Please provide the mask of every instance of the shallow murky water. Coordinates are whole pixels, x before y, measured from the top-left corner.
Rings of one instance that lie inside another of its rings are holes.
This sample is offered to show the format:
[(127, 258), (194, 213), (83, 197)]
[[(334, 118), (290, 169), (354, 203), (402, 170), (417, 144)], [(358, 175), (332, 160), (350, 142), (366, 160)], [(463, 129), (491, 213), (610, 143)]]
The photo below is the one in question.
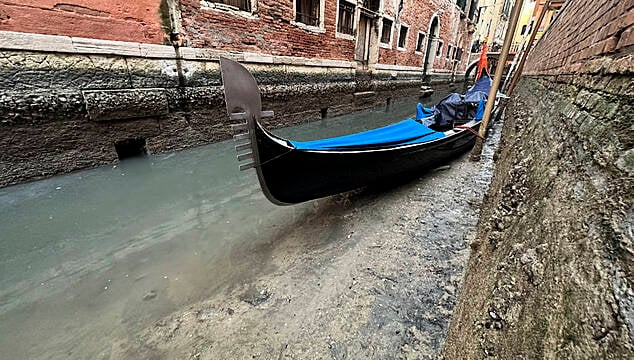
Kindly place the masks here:
[[(114, 339), (124, 338), (168, 313), (211, 295), (222, 286), (250, 275), (269, 243), (318, 207), (318, 201), (284, 208), (272, 205), (263, 197), (253, 171), (239, 173), (232, 142), (228, 141), (177, 153), (156, 155), (16, 186), (0, 189), (0, 348), (1, 358), (18, 359), (107, 358)], [(415, 110), (415, 99), (406, 99), (393, 104), (389, 110), (377, 109), (280, 130), (278, 134), (302, 140), (345, 134), (388, 124), (411, 116)]]

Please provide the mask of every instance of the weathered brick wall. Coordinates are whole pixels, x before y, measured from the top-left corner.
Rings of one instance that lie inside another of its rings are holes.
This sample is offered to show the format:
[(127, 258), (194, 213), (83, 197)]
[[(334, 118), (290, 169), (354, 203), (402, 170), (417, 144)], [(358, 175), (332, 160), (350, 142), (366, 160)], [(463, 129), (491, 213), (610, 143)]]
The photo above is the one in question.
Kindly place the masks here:
[[(338, 0), (325, 0), (324, 23), (323, 32), (310, 31), (294, 25), (293, 1), (268, 0), (258, 1), (256, 10), (251, 16), (231, 11), (224, 11), (202, 8), (200, 0), (181, 0), (181, 10), (184, 35), (190, 46), (236, 51), (247, 51), (278, 55), (295, 56), (353, 61), (357, 41), (336, 36), (336, 24)], [(394, 29), (391, 49), (379, 48), (379, 64), (422, 67), (424, 52), (420, 54), (415, 52), (418, 30), (427, 33), (432, 16), (440, 9), (445, 10), (440, 16), (441, 28), (441, 37), (445, 43), (442, 56), (438, 57), (433, 65), (435, 69), (451, 70), (452, 65), (446, 58), (446, 51), (448, 43), (466, 49), (472, 38), (467, 32), (467, 19), (460, 19), (460, 11), (452, 0), (424, 1), (418, 0), (406, 0), (399, 18), (410, 27), (405, 51), (397, 51), (398, 21), (394, 21)], [(383, 1), (383, 12), (396, 19), (398, 2)], [(466, 56), (458, 67), (458, 71), (463, 71), (466, 67)]]
[(245, 17), (234, 13), (202, 8), (200, 0), (181, 0), (182, 23), (185, 37), (191, 46), (234, 51), (247, 51), (267, 54), (353, 61), (354, 56), (355, 42), (350, 40), (335, 37), (335, 25), (337, 10), (337, 0), (329, 0), (325, 2), (324, 25), (325, 32), (314, 32), (299, 27), (290, 23), (294, 20), (293, 1), (267, 0), (257, 1), (257, 12), (253, 17)]
[(48, 0), (0, 0), (0, 30), (42, 34), (61, 35), (100, 39), (139, 42), (160, 44), (164, 42), (165, 33), (161, 27), (160, 0), (137, 0), (133, 1), (121, 0), (102, 1), (98, 0), (70, 0), (66, 1)]
[(558, 17), (530, 53), (524, 73), (528, 75), (556, 75), (595, 72), (600, 63), (590, 61), (602, 55), (624, 55), (632, 52), (627, 49), (634, 44), (634, 0), (568, 0)]
[[(440, 38), (443, 42), (442, 54), (434, 59), (433, 66), (434, 72), (450, 71), (454, 64), (446, 58), (448, 44), (459, 48), (468, 49), (471, 41), (471, 36), (468, 32), (468, 23), (466, 18), (460, 18), (460, 11), (453, 1), (446, 0), (420, 1), (409, 0), (405, 1), (399, 19), (410, 27), (405, 51), (397, 50), (398, 32), (398, 24), (396, 20), (391, 49), (380, 48), (379, 55), (379, 64), (395, 64), (422, 67), (428, 40), (430, 23), (435, 13), (442, 9), (438, 16), (440, 21)], [(384, 2), (384, 12), (395, 19), (398, 7), (398, 2)], [(419, 31), (426, 33), (421, 53), (416, 53), (416, 43)], [(457, 67), (457, 72), (465, 72), (467, 64), (467, 57), (465, 53)]]

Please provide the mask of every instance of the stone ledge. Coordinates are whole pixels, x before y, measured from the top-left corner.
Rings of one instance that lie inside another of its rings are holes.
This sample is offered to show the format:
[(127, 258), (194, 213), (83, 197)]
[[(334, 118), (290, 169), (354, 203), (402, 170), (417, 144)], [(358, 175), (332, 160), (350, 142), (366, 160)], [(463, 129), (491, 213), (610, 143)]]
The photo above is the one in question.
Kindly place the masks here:
[(83, 38), (54, 35), (47, 35), (4, 31), (0, 31), (0, 49), (24, 51), (67, 53), (76, 54), (93, 54), (123, 56), (162, 59), (182, 59), (187, 60), (218, 61), (221, 56), (227, 57), (241, 62), (252, 63), (290, 65), (298, 65), (314, 67), (339, 68), (356, 68), (356, 62), (341, 60), (317, 59), (246, 52), (242, 53), (199, 48), (182, 47), (177, 50), (173, 46)]

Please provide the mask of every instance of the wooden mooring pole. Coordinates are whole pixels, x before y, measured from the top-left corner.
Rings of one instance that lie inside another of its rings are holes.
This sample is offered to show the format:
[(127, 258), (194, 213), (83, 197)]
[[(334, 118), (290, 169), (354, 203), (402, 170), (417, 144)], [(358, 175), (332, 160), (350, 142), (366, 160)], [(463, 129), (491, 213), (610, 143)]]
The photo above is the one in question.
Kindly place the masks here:
[(483, 143), (483, 139), (486, 134), (487, 127), (490, 120), (496, 97), (504, 71), (505, 65), (520, 15), (523, 2), (522, 0), (516, 0), (512, 10), (511, 19), (506, 31), (505, 38), (498, 62), (492, 85), (487, 100), (482, 122), (480, 126), (479, 133), (480, 136), (476, 138), (476, 143), (473, 149), (470, 157), (472, 161), (480, 161)]
[(519, 80), (525, 64), (526, 59), (528, 55), (532, 49), (536, 36), (537, 32), (541, 25), (545, 16), (545, 13), (549, 10), (550, 6), (552, 0), (548, 0), (544, 7), (542, 9), (534, 28), (530, 30), (532, 30), (531, 35), (526, 48), (515, 71), (512, 76), (507, 93), (507, 95), (510, 95)]

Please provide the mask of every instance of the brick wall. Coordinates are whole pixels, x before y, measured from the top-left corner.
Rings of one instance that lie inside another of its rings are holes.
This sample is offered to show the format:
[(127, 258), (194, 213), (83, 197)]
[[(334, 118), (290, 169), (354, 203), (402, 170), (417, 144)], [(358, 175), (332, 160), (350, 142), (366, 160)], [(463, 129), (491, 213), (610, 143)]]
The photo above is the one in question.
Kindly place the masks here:
[(111, 40), (127, 41), (159, 44), (164, 42), (165, 34), (161, 27), (160, 0), (137, 0), (133, 1), (121, 0), (102, 1), (98, 0), (68, 0), (63, 2), (55, 0), (0, 0), (0, 30), (41, 34), (60, 35)]
[(354, 41), (335, 37), (335, 25), (337, 10), (337, 0), (329, 0), (325, 2), (324, 15), (324, 32), (310, 31), (292, 24), (294, 19), (293, 6), (293, 1), (267, 0), (258, 0), (257, 5), (257, 11), (251, 17), (233, 12), (202, 8), (200, 0), (182, 0), (181, 5), (182, 23), (185, 36), (191, 46), (225, 50), (256, 52), (275, 55), (282, 55), (353, 61), (355, 45)]
[(601, 55), (613, 55), (617, 57), (631, 52), (631, 47), (634, 43), (634, 0), (606, 0), (602, 1), (588, 0), (569, 0), (566, 4), (557, 18), (532, 51), (527, 61), (524, 74), (533, 75), (556, 75), (595, 72), (602, 65), (592, 60)]
[[(459, 48), (468, 49), (471, 41), (471, 34), (467, 33), (468, 20), (460, 18), (460, 11), (453, 1), (444, 0), (438, 1), (422, 1), (406, 0), (399, 17), (400, 21), (410, 26), (405, 51), (397, 50), (397, 43), (399, 34), (398, 21), (395, 21), (395, 28), (390, 49), (381, 48), (379, 54), (379, 63), (422, 67), (426, 50), (430, 23), (433, 16), (440, 9), (445, 10), (439, 14), (440, 26), (440, 38), (443, 42), (442, 54), (434, 59), (433, 66), (434, 71), (450, 71), (452, 67), (452, 62), (446, 59), (448, 44)], [(398, 3), (384, 2), (384, 13), (396, 19)], [(419, 30), (426, 34), (421, 53), (416, 53), (416, 43)], [(468, 61), (464, 55), (456, 70), (464, 72)]]
[[(293, 0), (265, 0), (257, 1), (257, 10), (250, 12), (226, 11), (201, 7), (201, 0), (181, 0), (181, 10), (184, 36), (190, 46), (225, 50), (257, 52), (267, 54), (354, 61), (356, 41), (336, 36), (336, 24), (338, 0), (326, 0), (324, 7), (324, 26), (321, 32), (307, 30), (294, 24)], [(378, 63), (382, 64), (418, 67), (422, 68), (425, 48), (421, 54), (415, 52), (418, 30), (427, 33), (432, 16), (440, 9), (445, 10), (440, 16), (440, 35), (444, 42), (442, 56), (435, 60), (434, 69), (451, 70), (452, 64), (446, 60), (447, 44), (467, 49), (472, 37), (467, 32), (467, 20), (460, 18), (460, 11), (452, 0), (431, 1), (415, 0), (405, 0), (399, 19), (410, 27), (405, 51), (397, 50), (398, 30), (398, 21), (394, 21), (393, 39), (390, 49), (380, 48)], [(383, 1), (383, 12), (395, 20), (398, 2)], [(466, 67), (466, 56), (458, 67), (462, 72)], [(355, 16), (355, 24), (359, 20)]]

